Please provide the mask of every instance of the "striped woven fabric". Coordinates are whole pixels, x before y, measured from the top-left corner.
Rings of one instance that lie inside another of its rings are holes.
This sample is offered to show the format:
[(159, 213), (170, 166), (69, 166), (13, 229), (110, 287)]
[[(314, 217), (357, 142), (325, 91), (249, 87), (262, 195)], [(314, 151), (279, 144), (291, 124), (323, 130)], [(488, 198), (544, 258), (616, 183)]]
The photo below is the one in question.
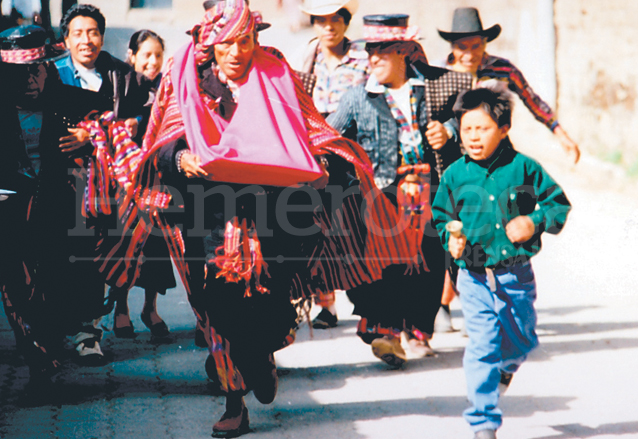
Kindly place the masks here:
[(364, 25), (363, 30), (363, 38), (365, 41), (376, 42), (411, 41), (419, 39), (419, 34), (420, 30), (418, 26), (391, 26), (369, 25)]
[[(374, 183), (371, 163), (365, 151), (358, 145), (339, 136), (316, 110), (311, 97), (304, 91), (302, 81), (293, 74), (296, 92), (308, 131), (311, 151), (313, 155), (336, 154), (354, 165), (360, 184), (360, 198), (347, 197), (339, 210), (343, 214), (336, 221), (319, 213), (317, 220), (323, 229), (333, 231), (315, 251), (311, 265), (312, 275), (319, 276), (328, 289), (348, 289), (360, 284), (380, 279), (383, 268), (393, 264), (407, 264), (415, 267), (420, 250), (420, 239), (400, 218), (395, 207), (383, 196)], [(184, 123), (176, 101), (171, 73), (172, 61), (170, 59), (152, 110), (142, 150), (136, 150), (123, 138), (114, 145), (113, 157), (119, 157), (123, 171), (115, 176), (121, 194), (118, 198), (120, 218), (125, 232), (116, 244), (103, 253), (103, 269), (118, 286), (132, 285), (136, 277), (142, 246), (153, 227), (162, 231), (186, 289), (190, 292), (188, 267), (184, 260), (184, 245), (180, 230), (166, 222), (162, 210), (170, 200), (168, 190), (163, 187), (156, 168), (157, 154), (162, 146), (185, 135)], [(311, 297), (310, 285), (296, 283), (306, 291), (291, 292), (294, 297)], [(285, 61), (276, 49), (263, 48), (270, 53)], [(216, 104), (200, 91), (208, 106)], [(111, 140), (119, 137), (105, 136)]]
[(16, 64), (24, 64), (29, 63), (35, 61), (44, 57), (46, 53), (46, 49), (44, 45), (36, 48), (17, 50), (0, 50), (0, 58), (2, 62)]

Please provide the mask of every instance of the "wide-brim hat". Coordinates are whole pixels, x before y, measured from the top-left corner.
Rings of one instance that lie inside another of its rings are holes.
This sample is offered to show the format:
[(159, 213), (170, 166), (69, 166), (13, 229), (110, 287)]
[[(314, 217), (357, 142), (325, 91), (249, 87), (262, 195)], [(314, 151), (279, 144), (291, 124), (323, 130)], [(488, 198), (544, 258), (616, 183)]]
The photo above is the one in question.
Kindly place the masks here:
[(480, 36), (486, 38), (488, 42), (493, 40), (498, 37), (501, 31), (501, 26), (496, 24), (487, 29), (484, 29), (477, 8), (458, 8), (454, 10), (451, 31), (449, 32), (438, 30), (439, 35), (444, 39), (451, 42), (457, 41), (457, 40), (474, 36)]
[(66, 56), (66, 50), (61, 46), (51, 44), (48, 33), (43, 28), (33, 25), (24, 25), (8, 29), (0, 33), (0, 60), (5, 63), (10, 64), (34, 64), (43, 63), (56, 60)]
[(343, 8), (345, 8), (352, 16), (357, 12), (359, 5), (359, 0), (304, 0), (304, 3), (299, 7), (303, 12), (309, 15), (318, 16), (324, 16), (333, 14)]
[(363, 29), (363, 38), (352, 42), (376, 43), (391, 42), (414, 41), (420, 40), (419, 31), (418, 26), (408, 26), (409, 15), (405, 14), (382, 14), (378, 15), (367, 15), (363, 17), (364, 24)]

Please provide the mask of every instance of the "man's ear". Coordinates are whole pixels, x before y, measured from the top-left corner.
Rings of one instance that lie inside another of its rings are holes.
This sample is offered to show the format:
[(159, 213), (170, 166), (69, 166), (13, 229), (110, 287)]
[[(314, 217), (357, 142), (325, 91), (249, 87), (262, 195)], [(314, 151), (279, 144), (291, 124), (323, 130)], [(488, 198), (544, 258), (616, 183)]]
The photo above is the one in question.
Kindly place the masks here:
[(507, 136), (511, 126), (507, 124), (499, 128), (501, 131), (501, 139), (503, 139)]

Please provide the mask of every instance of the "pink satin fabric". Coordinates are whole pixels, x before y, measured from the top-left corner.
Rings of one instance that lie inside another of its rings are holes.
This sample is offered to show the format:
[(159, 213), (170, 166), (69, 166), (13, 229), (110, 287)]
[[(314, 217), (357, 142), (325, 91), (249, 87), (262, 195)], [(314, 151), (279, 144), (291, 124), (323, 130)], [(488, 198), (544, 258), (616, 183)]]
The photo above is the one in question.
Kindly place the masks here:
[(188, 145), (192, 152), (200, 157), (211, 180), (235, 183), (286, 186), (315, 180), (323, 174), (310, 151), (308, 134), (289, 67), (279, 59), (257, 47), (247, 80), (240, 88), (240, 95), (237, 108), (230, 122), (226, 121), (214, 111), (207, 107), (200, 95), (193, 43), (179, 51), (174, 57), (173, 78), (177, 100), (183, 118)]

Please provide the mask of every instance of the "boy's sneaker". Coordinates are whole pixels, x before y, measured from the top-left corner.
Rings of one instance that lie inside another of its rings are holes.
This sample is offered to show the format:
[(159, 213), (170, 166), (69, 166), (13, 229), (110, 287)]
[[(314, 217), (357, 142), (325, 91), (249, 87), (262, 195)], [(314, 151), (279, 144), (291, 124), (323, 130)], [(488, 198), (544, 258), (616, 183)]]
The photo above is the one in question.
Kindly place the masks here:
[(338, 318), (325, 308), (322, 309), (322, 310), (316, 317), (312, 322), (312, 327), (315, 329), (326, 329), (333, 328), (337, 326)]
[(501, 372), (499, 386), (498, 384), (498, 389), (501, 396), (504, 395), (508, 388), (510, 384), (513, 377), (512, 373)]
[(495, 430), (487, 429), (485, 430), (481, 430), (475, 433), (474, 439), (496, 439), (496, 437)]
[(407, 360), (407, 356), (405, 350), (402, 348), (400, 338), (391, 336), (384, 336), (384, 337), (373, 340), (371, 344), (372, 351), (375, 356), (385, 362), (389, 365), (397, 368), (404, 364)]

